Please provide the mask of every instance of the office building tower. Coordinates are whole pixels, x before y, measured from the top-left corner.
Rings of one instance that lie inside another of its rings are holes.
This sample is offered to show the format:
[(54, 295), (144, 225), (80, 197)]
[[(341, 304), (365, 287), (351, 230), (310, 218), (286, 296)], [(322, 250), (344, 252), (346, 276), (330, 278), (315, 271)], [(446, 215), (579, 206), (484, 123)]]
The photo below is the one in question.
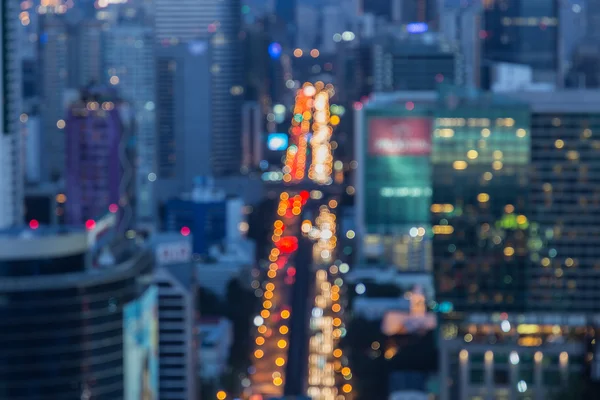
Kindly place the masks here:
[(68, 21), (68, 84), (69, 88), (79, 88), (92, 83), (100, 83), (102, 77), (103, 61), (102, 56), (103, 52), (102, 43), (101, 43), (103, 26), (102, 22), (95, 20)]
[(411, 1), (399, 0), (362, 0), (362, 13), (369, 13), (387, 20), (387, 21), (404, 24), (414, 23), (418, 22), (425, 23), (433, 29), (437, 27), (438, 9), (438, 0), (415, 0)]
[(260, 104), (256, 102), (245, 102), (242, 109), (242, 130), (243, 152), (243, 158), (242, 167), (247, 171), (259, 169), (259, 165), (263, 158), (264, 149), (265, 145), (263, 135), (264, 130), (263, 123), (263, 114)]
[[(103, 241), (97, 229), (111, 230), (106, 221), (97, 220), (97, 227), (90, 229), (56, 229), (33, 224), (25, 230), (14, 229), (0, 232), (0, 262), (3, 266), (0, 272), (0, 292), (3, 302), (0, 308), (0, 329), (2, 337), (0, 344), (0, 398), (22, 400), (35, 398), (42, 400), (93, 398), (122, 399), (125, 387), (123, 367), (125, 355), (123, 322), (124, 306), (137, 296), (138, 277), (147, 274), (152, 265), (151, 254), (137, 247), (133, 241)], [(138, 383), (142, 378), (141, 374), (135, 378)]]
[(320, 10), (321, 14), (320, 40), (319, 51), (323, 54), (331, 54), (336, 52), (336, 43), (333, 39), (335, 34), (340, 34), (343, 32), (347, 31), (347, 23), (345, 14), (342, 11), (344, 6), (337, 4), (339, 5), (327, 5)]
[(560, 57), (559, 45), (560, 41), (559, 37), (558, 0), (511, 0), (509, 1), (494, 1), (484, 2), (483, 19), (483, 32), (479, 35), (482, 39), (483, 81), (483, 87), (488, 88), (486, 76), (492, 63), (503, 62), (530, 65), (536, 73), (538, 81), (546, 81), (557, 82)]
[(284, 42), (286, 46), (293, 47), (296, 45), (296, 33), (299, 20), (303, 16), (298, 11), (298, 4), (297, 0), (275, 0), (275, 13), (285, 28), (285, 40)]
[[(309, 50), (313, 48), (317, 48), (319, 44), (319, 24), (320, 20), (319, 15), (319, 9), (311, 5), (303, 4), (298, 4), (298, 20), (296, 24), (296, 33), (297, 31), (295, 46), (302, 49)], [(333, 37), (329, 37), (330, 41)]]
[(21, 72), (20, 63), (18, 33), (18, 5), (14, 2), (3, 2), (0, 6), (0, 24), (2, 28), (0, 32), (0, 165), (0, 228), (20, 224), (23, 212), (23, 187), (21, 137), (19, 117), (22, 106)]
[(229, 0), (216, 2), (208, 0), (182, 0), (175, 2), (168, 0), (155, 0), (154, 5), (153, 14), (155, 34), (155, 38), (158, 43), (171, 44), (184, 43), (205, 37), (210, 24), (219, 21), (216, 17), (218, 13), (217, 10), (227, 4)]
[(432, 193), (431, 148), (431, 129), (432, 125), (430, 109), (437, 99), (435, 92), (400, 92), (389, 96), (375, 96), (357, 113), (355, 147), (359, 168), (356, 186), (357, 197), (356, 226), (360, 243), (358, 251), (360, 264), (379, 266), (394, 266), (397, 270), (426, 272), (431, 270), (431, 241), (426, 232), (430, 231), (429, 213)]
[[(530, 222), (529, 205), (530, 113), (526, 103), (472, 92), (468, 94), (453, 89), (442, 91), (433, 130), (432, 170), (433, 174), (431, 220), (433, 236), (433, 258), (437, 300), (441, 313), (440, 367), (442, 379), (449, 382), (441, 393), (442, 399), (465, 398), (480, 393), (487, 398), (497, 398), (503, 384), (510, 384), (509, 393), (518, 393), (517, 383), (522, 380), (533, 387), (534, 379), (519, 375), (534, 369), (532, 348), (525, 354), (520, 348), (525, 342), (515, 343), (510, 323), (517, 324), (517, 313), (525, 312), (528, 277), (528, 230)], [(485, 368), (476, 361), (485, 357)], [(491, 380), (482, 377), (495, 372)], [(523, 360), (520, 372), (518, 365), (520, 356)], [(556, 347), (546, 355), (559, 351)], [(531, 323), (534, 318), (523, 318)]]
[(40, 98), (41, 132), (43, 148), (47, 150), (42, 153), (42, 180), (59, 180), (63, 175), (65, 163), (65, 142), (63, 133), (57, 126), (57, 122), (64, 118), (65, 105), (63, 99), (65, 91), (68, 87), (68, 55), (67, 24), (62, 20), (51, 14), (41, 17), (41, 31), (39, 40), (40, 52), (40, 81), (41, 89)]
[(201, 39), (210, 43), (211, 53), (211, 143), (210, 160), (213, 174), (218, 175), (239, 174), (241, 165), (241, 106), (243, 91), (243, 79), (242, 52), (240, 46), (241, 7), (240, 0), (226, 0), (216, 2), (212, 0), (188, 0), (181, 2), (174, 2), (170, 0), (160, 0), (155, 2), (155, 20), (156, 40), (164, 46)]
[(49, 151), (43, 153), (43, 180), (50, 180), (55, 181), (64, 177), (65, 157), (64, 139), (63, 132), (57, 125), (58, 121), (64, 118), (64, 110), (69, 104), (69, 89), (74, 90), (92, 83), (98, 84), (102, 75), (102, 49), (101, 42), (102, 24), (98, 21), (73, 18), (63, 12), (40, 14), (39, 58), (41, 90), (40, 97), (41, 129), (44, 147)]
[(112, 27), (104, 33), (105, 66), (108, 73), (106, 79), (116, 87), (123, 99), (129, 102), (135, 114), (136, 158), (136, 220), (138, 224), (151, 223), (156, 221), (155, 183), (151, 179), (157, 171), (156, 166), (156, 107), (155, 103), (156, 93), (154, 38), (152, 28), (145, 25), (143, 20), (122, 18), (117, 25)]
[[(505, 103), (493, 96), (463, 97), (456, 91), (441, 94), (445, 105), (437, 110), (434, 125), (432, 160), (433, 167), (432, 212), (434, 262), (438, 300), (452, 303), (455, 312), (483, 312), (523, 310), (525, 301), (527, 246), (526, 229), (529, 223), (528, 204), (528, 181), (530, 138), (529, 132), (529, 111), (526, 103)], [(505, 221), (514, 219), (516, 223), (510, 225)]]
[(600, 144), (594, 137), (599, 128), (599, 116), (600, 96), (595, 91), (577, 90), (546, 93), (514, 93), (515, 98), (529, 103), (531, 107), (531, 139), (530, 218), (531, 246), (528, 293), (528, 310), (540, 312), (544, 311), (594, 313), (597, 309), (595, 305), (600, 298), (593, 276), (600, 270), (597, 227), (595, 221), (600, 201), (600, 184), (592, 178), (595, 170), (600, 167), (600, 162), (595, 155)]
[(197, 366), (195, 329), (196, 325), (196, 286), (192, 261), (192, 255), (191, 236), (185, 237), (178, 233), (162, 233), (151, 238), (156, 265), (152, 284), (158, 288), (159, 362), (159, 399), (184, 400), (196, 398), (196, 384)]
[(241, 6), (239, 0), (227, 0), (219, 3), (212, 18), (211, 23), (219, 20), (220, 24), (214, 33), (206, 32), (205, 37), (210, 38), (212, 63), (211, 70), (212, 96), (211, 107), (212, 121), (212, 149), (210, 155), (212, 167), (212, 173), (217, 176), (234, 175), (239, 174), (241, 165), (242, 152), (241, 129), (241, 109), (243, 98), (243, 77), (242, 52), (240, 48), (239, 36), (241, 23), (239, 10)]
[(169, 231), (179, 232), (184, 235), (193, 235), (192, 245), (194, 254), (207, 255), (211, 246), (220, 245), (227, 236), (227, 220), (228, 202), (223, 191), (215, 190), (211, 182), (205, 183), (198, 179), (194, 189), (191, 194), (184, 194), (180, 197), (169, 200), (166, 204), (165, 228)]
[(122, 229), (131, 223), (132, 213), (134, 169), (130, 145), (131, 133), (131, 117), (125, 103), (121, 102), (114, 89), (91, 86), (81, 90), (80, 98), (69, 107), (66, 119), (59, 122), (59, 128), (64, 129), (66, 142), (66, 219), (69, 224), (83, 224), (100, 216), (108, 207), (112, 210), (119, 210), (122, 217)]
[[(209, 72), (211, 60), (208, 44), (202, 40), (187, 43), (157, 48), (157, 92), (156, 103), (157, 141), (157, 173), (158, 177), (156, 194), (159, 201), (163, 202), (186, 191), (190, 191), (196, 177), (211, 175), (210, 157), (214, 147), (211, 129), (215, 116), (211, 102), (211, 85)], [(149, 180), (157, 177), (148, 175)]]
[(440, 84), (462, 85), (464, 81), (464, 68), (462, 56), (454, 43), (448, 42), (440, 35), (435, 33), (407, 33), (399, 36), (384, 36), (373, 42), (373, 87), (376, 92), (390, 92), (394, 91), (433, 90)]
[(447, 40), (457, 43), (464, 61), (464, 85), (468, 87), (480, 87), (481, 59), (481, 40), (480, 35), (482, 20), (482, 7), (480, 2), (472, 2), (466, 5), (463, 4), (451, 6), (446, 6), (440, 16), (440, 32), (444, 35)]

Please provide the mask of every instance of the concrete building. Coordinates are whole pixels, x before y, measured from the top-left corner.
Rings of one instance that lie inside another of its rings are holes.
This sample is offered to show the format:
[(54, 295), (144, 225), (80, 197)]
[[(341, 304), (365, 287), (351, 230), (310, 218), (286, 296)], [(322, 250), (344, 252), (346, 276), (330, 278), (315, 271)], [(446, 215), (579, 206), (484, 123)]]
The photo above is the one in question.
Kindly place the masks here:
[(30, 228), (1, 231), (0, 239), (0, 291), (3, 301), (0, 311), (1, 342), (0, 355), (4, 361), (0, 369), (0, 398), (23, 400), (34, 398), (42, 400), (65, 398), (122, 398), (124, 391), (124, 371), (123, 308), (138, 295), (138, 279), (149, 273), (152, 267), (151, 254), (131, 241), (103, 236), (99, 229), (112, 229), (108, 221), (99, 221), (97, 229), (56, 229), (35, 225)]
[(434, 90), (440, 84), (462, 85), (464, 81), (464, 66), (463, 59), (456, 44), (445, 40), (443, 36), (434, 32), (416, 33), (404, 33), (398, 34), (388, 34), (373, 41), (373, 88), (375, 92), (411, 91), (418, 90)]
[(220, 247), (213, 247), (209, 253), (208, 257), (198, 259), (195, 263), (196, 275), (200, 286), (211, 291), (221, 298), (225, 298), (229, 282), (234, 279), (240, 279), (249, 285), (251, 278), (250, 272), (255, 263), (255, 243), (249, 240), (239, 240), (228, 242)]
[(528, 301), (528, 309), (532, 311), (554, 311), (592, 313), (596, 310), (595, 305), (600, 299), (594, 276), (600, 268), (600, 232), (597, 227), (596, 216), (600, 207), (600, 184), (592, 178), (595, 170), (600, 169), (600, 162), (596, 156), (600, 143), (595, 140), (595, 132), (600, 131), (600, 96), (594, 89), (550, 92), (518, 92), (510, 95), (519, 100), (527, 102), (531, 108), (531, 144), (530, 213), (528, 217), (531, 222), (530, 234), (532, 242), (530, 258)]
[(157, 179), (156, 196), (161, 203), (184, 192), (189, 192), (196, 177), (211, 175), (212, 171), (210, 158), (214, 147), (212, 134), (214, 117), (209, 69), (212, 63), (208, 43), (203, 40), (170, 46), (160, 46), (157, 51), (157, 90), (156, 107), (157, 137), (156, 149), (157, 153), (157, 170), (155, 175), (152, 171), (147, 177), (150, 181)]
[(261, 161), (262, 161), (265, 147), (264, 128), (263, 115), (261, 107), (257, 102), (245, 102), (242, 109), (242, 130), (243, 152), (243, 159), (242, 166), (247, 172), (257, 170)]
[[(155, 4), (155, 32), (157, 42), (164, 46), (188, 43), (192, 41), (201, 40), (209, 42), (211, 49), (211, 65), (210, 72), (211, 94), (210, 110), (211, 114), (211, 148), (208, 159), (215, 175), (239, 174), (241, 165), (242, 144), (241, 139), (241, 109), (243, 90), (242, 52), (240, 46), (239, 36), (241, 21), (240, 0), (225, 0), (216, 2), (212, 0), (185, 0), (175, 2), (171, 0), (157, 0)], [(198, 74), (200, 79), (204, 79), (204, 74)], [(163, 79), (158, 75), (159, 83)]]
[(194, 277), (195, 273), (192, 262), (191, 237), (185, 237), (178, 233), (161, 233), (152, 237), (151, 242), (154, 250), (156, 267), (154, 272), (153, 283), (158, 289), (159, 352), (159, 399), (174, 400), (184, 400), (196, 398), (196, 381), (198, 360), (196, 356), (197, 342), (195, 331), (196, 323), (196, 282)]
[(120, 210), (123, 228), (130, 225), (133, 215), (133, 195), (132, 191), (134, 174), (132, 159), (129, 149), (131, 129), (129, 122), (131, 118), (127, 110), (114, 91), (104, 87), (89, 87), (82, 90), (80, 98), (70, 106), (66, 120), (60, 120), (58, 127), (65, 130), (66, 146), (66, 167), (67, 175), (66, 180), (67, 212), (66, 219), (69, 224), (82, 224), (88, 220), (97, 218), (109, 209), (113, 212)]
[(23, 214), (23, 185), (21, 137), (19, 117), (22, 111), (22, 98), (21, 75), (18, 34), (18, 8), (15, 2), (3, 2), (0, 6), (0, 24), (2, 28), (0, 35), (0, 86), (0, 220), (0, 228), (8, 227), (20, 224)]
[(198, 332), (198, 347), (197, 354), (198, 362), (200, 366), (199, 375), (202, 380), (217, 382), (227, 368), (230, 350), (233, 342), (233, 327), (231, 322), (224, 318), (201, 318), (197, 328)]
[(155, 190), (156, 183), (149, 178), (150, 174), (156, 174), (156, 104), (156, 93), (154, 37), (152, 27), (147, 25), (143, 19), (139, 17), (133, 19), (123, 18), (119, 20), (118, 24), (105, 31), (104, 46), (105, 65), (108, 72), (107, 78), (109, 82), (114, 82), (124, 100), (130, 103), (135, 115), (136, 157), (136, 220), (138, 224), (155, 223), (157, 210)]
[(45, 15), (41, 20), (41, 30), (39, 44), (41, 70), (40, 77), (41, 82), (40, 105), (40, 110), (42, 121), (41, 125), (43, 142), (43, 147), (47, 150), (42, 153), (43, 180), (60, 180), (65, 167), (65, 142), (62, 137), (62, 133), (57, 127), (57, 121), (64, 118), (65, 105), (63, 99), (64, 93), (68, 86), (68, 57), (67, 24), (61, 19), (56, 18), (52, 15)]

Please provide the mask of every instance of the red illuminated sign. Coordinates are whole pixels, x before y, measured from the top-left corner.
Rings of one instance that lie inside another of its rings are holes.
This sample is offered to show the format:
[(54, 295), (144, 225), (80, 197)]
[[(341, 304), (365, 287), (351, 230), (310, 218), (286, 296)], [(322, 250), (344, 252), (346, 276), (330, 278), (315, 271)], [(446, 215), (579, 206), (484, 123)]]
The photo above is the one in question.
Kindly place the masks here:
[(432, 124), (430, 119), (422, 118), (372, 118), (369, 123), (369, 138), (368, 142), (369, 154), (373, 156), (427, 155), (431, 154), (431, 130)]

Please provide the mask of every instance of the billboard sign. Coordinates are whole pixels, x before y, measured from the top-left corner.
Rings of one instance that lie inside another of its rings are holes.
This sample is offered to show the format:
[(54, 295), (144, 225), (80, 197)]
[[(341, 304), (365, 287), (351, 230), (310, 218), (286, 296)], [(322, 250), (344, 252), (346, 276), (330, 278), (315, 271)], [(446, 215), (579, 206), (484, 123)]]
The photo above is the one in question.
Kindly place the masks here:
[(158, 265), (182, 264), (191, 262), (192, 250), (191, 243), (188, 241), (178, 241), (180, 242), (161, 243), (157, 245), (155, 253), (156, 261)]
[(368, 127), (369, 136), (368, 145), (370, 156), (425, 156), (431, 154), (431, 133), (432, 123), (430, 119), (426, 118), (409, 118), (400, 117), (396, 118), (374, 118), (370, 119)]
[(125, 305), (123, 313), (124, 325), (124, 372), (125, 400), (158, 400), (158, 322), (158, 288), (152, 285), (140, 298)]

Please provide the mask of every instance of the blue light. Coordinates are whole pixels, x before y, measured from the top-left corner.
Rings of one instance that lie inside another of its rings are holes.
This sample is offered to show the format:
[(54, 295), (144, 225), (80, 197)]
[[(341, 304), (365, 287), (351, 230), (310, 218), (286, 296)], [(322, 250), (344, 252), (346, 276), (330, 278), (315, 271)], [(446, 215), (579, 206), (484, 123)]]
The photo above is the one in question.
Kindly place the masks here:
[(269, 54), (272, 59), (279, 59), (279, 56), (280, 58), (282, 52), (282, 48), (280, 44), (276, 42), (270, 44), (268, 50)]
[(276, 151), (282, 151), (287, 149), (288, 145), (288, 135), (284, 133), (273, 133), (268, 135), (268, 146), (269, 150)]
[(407, 32), (412, 33), (423, 33), (428, 31), (428, 26), (427, 24), (422, 22), (417, 22), (419, 23), (411, 23), (407, 24), (406, 28)]

